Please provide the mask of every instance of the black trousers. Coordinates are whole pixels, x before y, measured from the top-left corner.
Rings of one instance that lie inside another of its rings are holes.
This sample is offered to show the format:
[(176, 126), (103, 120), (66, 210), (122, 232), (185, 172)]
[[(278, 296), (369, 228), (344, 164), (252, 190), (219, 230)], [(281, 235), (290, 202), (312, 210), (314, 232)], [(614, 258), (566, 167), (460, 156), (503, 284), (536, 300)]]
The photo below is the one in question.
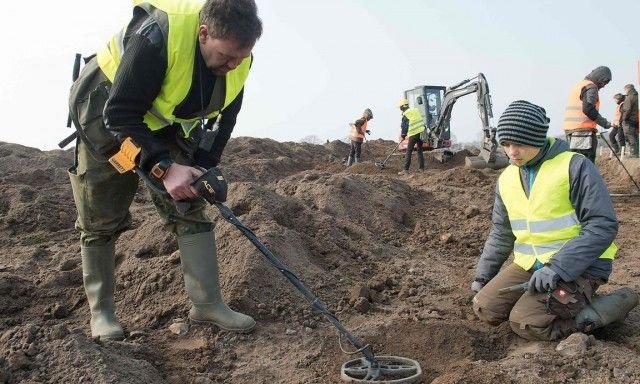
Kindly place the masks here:
[(353, 158), (354, 159), (356, 159), (356, 157), (359, 161), (361, 157), (361, 153), (362, 141), (356, 141), (352, 140), (351, 143), (350, 151), (349, 156)]
[(620, 150), (620, 146), (625, 146), (625, 139), (624, 130), (620, 127), (613, 127), (609, 134), (609, 139), (611, 143), (613, 149), (617, 154)]
[(408, 138), (408, 142), (406, 150), (405, 159), (404, 170), (408, 171), (410, 167), (411, 163), (411, 159), (414, 146), (418, 145), (417, 146), (417, 152), (419, 169), (424, 170), (425, 164), (424, 165), (423, 146), (423, 142), (420, 138), (420, 133), (413, 135)]

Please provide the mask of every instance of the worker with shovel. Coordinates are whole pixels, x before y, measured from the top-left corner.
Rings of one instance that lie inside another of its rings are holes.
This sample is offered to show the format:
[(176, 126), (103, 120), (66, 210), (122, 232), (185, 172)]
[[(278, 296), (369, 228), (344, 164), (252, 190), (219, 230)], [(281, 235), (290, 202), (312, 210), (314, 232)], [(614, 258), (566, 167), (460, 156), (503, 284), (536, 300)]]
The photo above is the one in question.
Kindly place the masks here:
[[(605, 184), (594, 164), (584, 156), (570, 151), (566, 142), (547, 137), (549, 120), (544, 109), (526, 101), (515, 101), (506, 108), (497, 125), (497, 139), (512, 163), (502, 172), (498, 180), (492, 218), (492, 228), (476, 268), (475, 279), (471, 288), (476, 294), (473, 300), (473, 310), (481, 320), (496, 325), (507, 319), (514, 333), (530, 340), (558, 340), (576, 331), (587, 332), (623, 319), (638, 304), (638, 295), (629, 289), (623, 288), (603, 296), (595, 296), (597, 289), (609, 279), (617, 248), (613, 241), (619, 228), (613, 205)], [(513, 251), (514, 263), (500, 269)], [(519, 284), (527, 290), (509, 288)]]
[(365, 134), (370, 134), (370, 130), (368, 128), (368, 122), (373, 119), (372, 109), (366, 108), (361, 117), (354, 122), (350, 124), (350, 134), (351, 142), (350, 151), (345, 165), (349, 166), (355, 163), (359, 163), (361, 160), (361, 152), (362, 144), (365, 139)]
[[(126, 170), (139, 169), (138, 174), (158, 183), (168, 194), (150, 189), (152, 199), (166, 228), (177, 236), (186, 290), (193, 304), (188, 317), (194, 321), (213, 323), (225, 330), (247, 332), (255, 328), (254, 318), (230, 309), (225, 303), (220, 290), (213, 224), (205, 212), (208, 205), (201, 199), (193, 200), (187, 209), (179, 211), (173, 201), (197, 198), (199, 193), (192, 186), (193, 181), (203, 173), (201, 169), (216, 166), (234, 127), (242, 102), (244, 86), (253, 58), (251, 52), (263, 29), (254, 0), (208, 0), (204, 3), (197, 0), (148, 0), (135, 2), (133, 17), (127, 27), (119, 32), (98, 53), (87, 60), (82, 72), (72, 86), (70, 98), (70, 112), (79, 138), (76, 143), (76, 161), (69, 173), (78, 215), (75, 226), (80, 232), (84, 285), (91, 314), (91, 336), (106, 339), (122, 339), (125, 335), (115, 313), (114, 297), (115, 277), (115, 243), (120, 233), (128, 229), (132, 222), (129, 210), (138, 186), (138, 175)], [(214, 120), (221, 115), (218, 131), (205, 131), (205, 119)], [(128, 169), (123, 167), (128, 161), (136, 166)]]
[(404, 139), (408, 137), (408, 141), (406, 149), (404, 165), (402, 170), (397, 174), (402, 175), (408, 175), (411, 163), (411, 159), (414, 146), (417, 148), (418, 166), (418, 170), (420, 173), (424, 172), (425, 165), (423, 151), (423, 143), (421, 135), (426, 129), (424, 121), (418, 109), (409, 107), (409, 101), (406, 99), (402, 99), (398, 105), (402, 113), (400, 141), (406, 140)]

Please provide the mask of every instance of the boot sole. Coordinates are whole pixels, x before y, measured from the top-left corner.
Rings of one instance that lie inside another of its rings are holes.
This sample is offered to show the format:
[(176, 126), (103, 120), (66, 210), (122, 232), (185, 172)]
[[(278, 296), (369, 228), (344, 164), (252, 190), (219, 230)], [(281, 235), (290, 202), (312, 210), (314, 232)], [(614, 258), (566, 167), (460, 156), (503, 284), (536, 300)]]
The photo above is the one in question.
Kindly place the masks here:
[(254, 323), (250, 328), (238, 329), (231, 328), (225, 327), (215, 322), (208, 320), (200, 320), (189, 317), (190, 321), (191, 321), (196, 324), (201, 324), (214, 325), (219, 328), (223, 330), (232, 332), (243, 333), (243, 334), (252, 332), (256, 325), (255, 321)]

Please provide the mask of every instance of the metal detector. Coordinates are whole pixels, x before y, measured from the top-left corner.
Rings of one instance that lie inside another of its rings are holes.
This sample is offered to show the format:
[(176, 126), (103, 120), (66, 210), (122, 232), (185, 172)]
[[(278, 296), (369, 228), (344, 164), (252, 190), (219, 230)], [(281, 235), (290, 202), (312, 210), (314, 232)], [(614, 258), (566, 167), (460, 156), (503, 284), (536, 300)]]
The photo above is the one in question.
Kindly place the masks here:
[[(192, 185), (208, 203), (216, 206), (224, 220), (232, 224), (267, 258), (268, 262), (281, 272), (302, 294), (312, 307), (326, 317), (339, 331), (339, 346), (344, 353), (351, 354), (361, 353), (363, 357), (345, 362), (341, 368), (341, 377), (343, 381), (375, 383), (413, 383), (420, 379), (423, 374), (420, 365), (416, 360), (395, 356), (374, 356), (373, 349), (370, 344), (364, 344), (347, 330), (322, 302), (307, 289), (298, 277), (285, 266), (257, 237), (253, 231), (240, 222), (229, 207), (223, 204), (226, 200), (227, 194), (227, 183), (224, 177), (216, 167), (205, 171), (203, 175), (194, 181)], [(168, 196), (164, 188), (154, 181), (146, 174), (136, 167), (134, 171), (153, 189)], [(190, 203), (186, 201), (175, 201), (176, 207), (181, 213), (187, 210)], [(356, 350), (348, 352), (342, 347), (342, 339), (343, 335)]]
[[(277, 269), (300, 291), (313, 308), (326, 317), (339, 331), (339, 344), (342, 351), (348, 354), (362, 353), (364, 357), (348, 361), (341, 366), (341, 379), (345, 381), (375, 383), (412, 383), (421, 378), (422, 371), (418, 362), (414, 360), (397, 356), (374, 356), (371, 344), (364, 344), (344, 328), (335, 315), (331, 313), (323, 303), (307, 289), (298, 277), (292, 272), (274, 255), (262, 244), (251, 230), (242, 224), (229, 208), (220, 202), (214, 203), (223, 218), (241, 231), (250, 241), (267, 259)], [(341, 341), (343, 335), (356, 350), (349, 353), (343, 349)]]
[(606, 138), (603, 134), (605, 132), (600, 132), (600, 135), (603, 140), (607, 145), (611, 151), (611, 152), (615, 157), (621, 165), (635, 186), (638, 190), (638, 193), (630, 194), (612, 194), (612, 196), (640, 196), (640, 187), (627, 169), (622, 161), (612, 147)]
[(381, 162), (376, 161), (375, 164), (378, 168), (383, 169), (385, 168), (385, 165), (386, 163), (395, 152), (396, 152), (400, 145), (400, 142), (398, 142), (398, 143), (389, 155)]

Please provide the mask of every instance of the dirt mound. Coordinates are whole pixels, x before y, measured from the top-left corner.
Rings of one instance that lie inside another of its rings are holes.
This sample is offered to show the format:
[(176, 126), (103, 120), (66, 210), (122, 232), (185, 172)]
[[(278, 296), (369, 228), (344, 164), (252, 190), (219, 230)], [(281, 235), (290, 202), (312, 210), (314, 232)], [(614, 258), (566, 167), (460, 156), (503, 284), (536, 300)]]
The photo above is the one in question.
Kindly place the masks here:
[[(492, 328), (476, 320), (470, 305), (473, 270), (489, 230), (495, 183), (500, 171), (462, 168), (467, 151), (460, 151), (445, 165), (428, 151), (426, 173), (398, 177), (403, 155), (391, 155), (383, 168), (376, 166), (394, 150), (396, 142), (373, 140), (363, 145), (363, 162), (347, 167), (343, 163), (350, 145), (339, 141), (318, 145), (242, 137), (231, 139), (220, 167), (230, 181), (228, 206), (328, 307), (354, 335), (373, 346), (376, 353), (398, 355), (418, 360), (424, 368), (424, 383), (594, 383), (640, 381), (640, 311), (634, 310), (625, 324), (596, 334), (580, 357), (562, 357), (554, 349), (558, 343), (526, 342), (514, 336), (506, 323)], [(339, 382), (339, 365), (354, 357), (341, 353), (336, 330), (324, 318), (313, 312), (303, 296), (265, 259), (237, 229), (219, 218), (213, 206), (209, 213), (215, 219), (223, 292), (231, 306), (254, 316), (259, 323), (255, 333), (240, 336), (207, 326), (191, 325), (186, 335), (178, 336), (168, 329), (174, 323), (185, 323), (190, 303), (185, 294), (176, 240), (162, 228), (145, 188), (141, 187), (132, 206), (134, 224), (117, 243), (116, 307), (128, 336), (124, 342), (99, 342), (89, 338), (88, 308), (83, 290), (78, 235), (74, 230), (75, 210), (66, 172), (74, 157), (71, 151), (44, 151), (0, 142), (0, 383), (37, 382), (155, 383), (316, 383)], [(615, 289), (618, 284), (638, 288), (637, 200), (626, 197), (615, 201), (621, 224), (617, 244), (621, 247), (611, 283), (604, 289)], [(604, 158), (597, 162), (612, 191), (629, 191), (632, 184), (620, 166)], [(635, 162), (626, 163), (635, 177), (640, 172)]]

